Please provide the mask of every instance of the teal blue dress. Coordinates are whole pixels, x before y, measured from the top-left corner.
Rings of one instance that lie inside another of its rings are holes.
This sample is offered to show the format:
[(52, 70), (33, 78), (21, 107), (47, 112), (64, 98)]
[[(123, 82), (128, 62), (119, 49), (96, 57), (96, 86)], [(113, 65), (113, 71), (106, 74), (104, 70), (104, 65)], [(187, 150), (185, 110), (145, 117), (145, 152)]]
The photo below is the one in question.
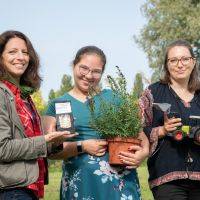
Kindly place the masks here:
[[(65, 200), (103, 200), (107, 199), (114, 200), (141, 200), (141, 197), (139, 183), (137, 173), (135, 169), (129, 170), (122, 167), (114, 167), (109, 165), (108, 160), (108, 153), (101, 157), (92, 156), (85, 153), (69, 159), (63, 162), (62, 168), (63, 170), (61, 182), (60, 199)], [(84, 103), (76, 99), (67, 93), (66, 94), (54, 100), (49, 104), (46, 114), (50, 116), (55, 116), (55, 100), (66, 100), (71, 101), (72, 110), (75, 121), (75, 129), (79, 134), (74, 140), (78, 141), (81, 140), (94, 139), (98, 139), (102, 137), (95, 130), (90, 127), (90, 118), (89, 101), (84, 102)], [(102, 98), (108, 101), (113, 101), (113, 96), (112, 91), (106, 89), (99, 94), (94, 97), (95, 105), (95, 110), (98, 112), (99, 105)]]

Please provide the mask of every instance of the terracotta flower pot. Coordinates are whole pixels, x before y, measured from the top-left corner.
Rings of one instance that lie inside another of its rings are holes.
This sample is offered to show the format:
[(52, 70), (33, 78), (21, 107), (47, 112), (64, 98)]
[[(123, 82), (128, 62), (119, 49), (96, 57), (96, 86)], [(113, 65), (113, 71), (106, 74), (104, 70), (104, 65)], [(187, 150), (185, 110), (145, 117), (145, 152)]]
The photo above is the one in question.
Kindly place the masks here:
[(123, 138), (117, 137), (115, 138), (110, 139), (106, 140), (108, 141), (109, 160), (109, 163), (112, 165), (125, 165), (125, 164), (121, 162), (118, 156), (120, 151), (122, 151), (129, 152), (128, 148), (134, 144), (139, 145), (141, 144), (141, 140), (136, 138)]

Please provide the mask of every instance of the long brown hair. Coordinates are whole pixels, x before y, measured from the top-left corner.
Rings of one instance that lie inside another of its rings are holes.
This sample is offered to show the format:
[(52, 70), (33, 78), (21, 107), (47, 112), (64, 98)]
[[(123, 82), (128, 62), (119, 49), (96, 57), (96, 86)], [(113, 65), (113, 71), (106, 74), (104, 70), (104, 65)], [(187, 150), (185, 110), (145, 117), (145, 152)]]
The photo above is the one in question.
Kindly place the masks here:
[(39, 74), (39, 66), (40, 68), (39, 58), (35, 50), (34, 49), (32, 44), (28, 38), (22, 33), (18, 31), (15, 31), (11, 30), (5, 32), (0, 35), (0, 78), (1, 80), (6, 78), (8, 74), (8, 73), (5, 69), (2, 58), (2, 55), (6, 45), (10, 39), (15, 38), (19, 38), (25, 41), (29, 55), (29, 64), (26, 70), (20, 79), (20, 84), (24, 85), (37, 89), (40, 87), (41, 81), (42, 80)]
[(188, 90), (192, 92), (193, 91), (195, 91), (200, 90), (200, 86), (199, 71), (199, 65), (195, 56), (193, 49), (191, 45), (188, 41), (180, 39), (181, 40), (177, 40), (169, 44), (166, 49), (164, 63), (164, 72), (163, 76), (160, 80), (161, 82), (166, 84), (171, 83), (170, 76), (168, 69), (168, 65), (167, 67), (168, 61), (168, 56), (169, 50), (176, 46), (180, 46), (184, 47), (188, 49), (191, 55), (196, 61), (194, 68), (191, 73), (190, 76), (190, 78), (188, 84)]

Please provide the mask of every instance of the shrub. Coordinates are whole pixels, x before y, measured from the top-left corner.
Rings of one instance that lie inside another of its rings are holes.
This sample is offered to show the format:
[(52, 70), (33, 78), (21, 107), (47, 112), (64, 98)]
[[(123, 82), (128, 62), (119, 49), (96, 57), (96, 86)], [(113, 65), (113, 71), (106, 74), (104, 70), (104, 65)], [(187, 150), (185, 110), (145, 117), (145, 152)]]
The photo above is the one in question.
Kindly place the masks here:
[[(109, 75), (107, 77), (112, 91), (114, 96), (113, 101), (109, 102), (103, 99), (101, 99), (99, 111), (98, 115), (95, 114), (94, 94), (96, 94), (95, 90), (91, 86), (90, 93), (90, 101), (91, 121), (91, 126), (101, 134), (105, 138), (111, 138), (119, 136), (120, 137), (137, 137), (139, 132), (141, 131), (141, 127), (140, 111), (138, 103), (138, 98), (134, 92), (130, 93), (127, 92), (127, 84), (126, 80), (119, 67), (116, 66), (117, 70), (117, 75), (116, 79)], [(118, 101), (115, 100), (118, 99)]]

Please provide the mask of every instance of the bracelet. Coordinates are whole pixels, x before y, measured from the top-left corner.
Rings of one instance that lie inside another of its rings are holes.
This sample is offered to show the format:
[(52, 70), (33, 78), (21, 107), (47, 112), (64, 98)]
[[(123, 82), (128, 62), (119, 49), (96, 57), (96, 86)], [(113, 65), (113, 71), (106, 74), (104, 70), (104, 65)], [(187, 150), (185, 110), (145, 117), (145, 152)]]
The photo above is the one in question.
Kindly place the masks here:
[(77, 141), (76, 145), (77, 143), (77, 152), (80, 153), (84, 153), (82, 146), (82, 141)]

